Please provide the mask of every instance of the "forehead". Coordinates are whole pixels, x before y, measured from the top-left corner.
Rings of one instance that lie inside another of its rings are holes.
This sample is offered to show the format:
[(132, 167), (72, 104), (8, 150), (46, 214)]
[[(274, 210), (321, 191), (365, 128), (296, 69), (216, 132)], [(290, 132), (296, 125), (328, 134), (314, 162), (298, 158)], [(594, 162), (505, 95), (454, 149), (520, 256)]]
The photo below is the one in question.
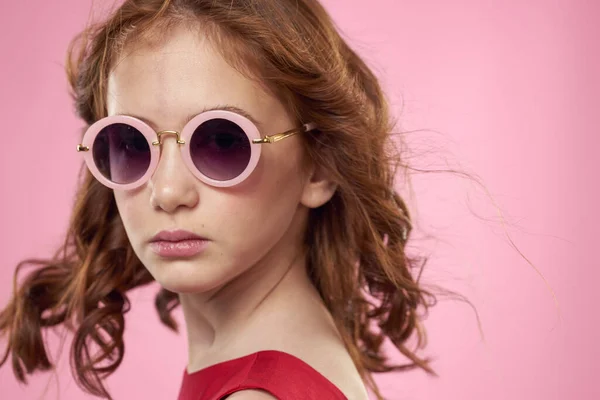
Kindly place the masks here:
[(227, 63), (209, 41), (196, 32), (181, 27), (173, 30), (161, 45), (152, 45), (136, 42), (125, 48), (120, 59), (116, 63), (109, 75), (107, 93), (107, 103), (108, 115), (121, 114), (129, 114), (142, 116), (159, 124), (168, 124), (171, 128), (175, 125), (181, 128), (187, 116), (219, 105), (231, 105), (243, 109), (260, 121), (277, 117), (273, 114), (283, 113), (283, 107), (276, 99), (262, 89), (258, 83), (245, 77)]

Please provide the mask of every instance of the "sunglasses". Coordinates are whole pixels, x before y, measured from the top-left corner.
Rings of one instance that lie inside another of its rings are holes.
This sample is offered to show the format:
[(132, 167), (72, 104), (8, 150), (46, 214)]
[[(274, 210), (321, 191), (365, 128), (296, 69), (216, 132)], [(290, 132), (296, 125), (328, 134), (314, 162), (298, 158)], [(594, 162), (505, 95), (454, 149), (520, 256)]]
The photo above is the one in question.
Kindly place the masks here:
[(157, 167), (160, 154), (161, 136), (170, 134), (175, 135), (185, 163), (194, 176), (206, 184), (219, 187), (229, 187), (241, 183), (253, 172), (260, 158), (262, 144), (270, 144), (299, 133), (307, 132), (317, 127), (313, 122), (282, 133), (262, 137), (256, 125), (246, 117), (231, 111), (223, 110), (211, 110), (196, 115), (185, 126), (181, 132), (166, 130), (156, 132), (146, 123), (135, 117), (123, 115), (108, 116), (97, 121), (86, 130), (81, 144), (77, 145), (77, 152), (84, 152), (83, 156), (89, 170), (99, 182), (112, 189), (128, 190), (137, 188), (149, 180)]

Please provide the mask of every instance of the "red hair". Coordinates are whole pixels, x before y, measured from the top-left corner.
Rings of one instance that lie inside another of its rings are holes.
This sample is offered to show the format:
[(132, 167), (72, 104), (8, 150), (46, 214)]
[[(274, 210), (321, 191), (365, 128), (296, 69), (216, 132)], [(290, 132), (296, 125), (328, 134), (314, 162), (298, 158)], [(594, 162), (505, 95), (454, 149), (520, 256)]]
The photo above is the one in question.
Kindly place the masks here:
[[(418, 281), (425, 259), (409, 256), (405, 249), (412, 227), (408, 207), (393, 187), (398, 168), (409, 169), (396, 147), (403, 137), (391, 137), (396, 123), (389, 114), (388, 103), (376, 76), (338, 33), (329, 15), (316, 0), (126, 0), (108, 19), (81, 32), (69, 46), (67, 72), (78, 116), (89, 125), (106, 115), (106, 86), (110, 69), (126, 47), (141, 41), (160, 43), (163, 31), (182, 23), (211, 39), (231, 66), (262, 84), (282, 101), (298, 121), (315, 121), (320, 130), (304, 144), (309, 159), (325, 168), (339, 188), (327, 204), (310, 212), (306, 240), (309, 276), (334, 319), (359, 373), (378, 398), (382, 398), (370, 373), (420, 368), (433, 375), (429, 362), (416, 354), (427, 343), (418, 310), (426, 311), (437, 299)], [(10, 359), (17, 378), (25, 383), (26, 374), (52, 368), (42, 338), (42, 329), (66, 323), (75, 332), (71, 352), (72, 372), (81, 388), (96, 396), (111, 398), (101, 381), (117, 369), (124, 355), (124, 315), (129, 308), (127, 292), (154, 280), (131, 249), (111, 190), (101, 185), (85, 169), (64, 244), (50, 260), (25, 260), (16, 267), (14, 295), (0, 314), (0, 331), (9, 341), (1, 365)], [(162, 322), (176, 331), (171, 312), (180, 303), (176, 294), (163, 289), (156, 296), (156, 306)], [(389, 365), (381, 345), (386, 337), (409, 361), (403, 365)], [(38, 266), (18, 284), (16, 277), (26, 263)], [(408, 340), (417, 335), (415, 350), (408, 347)], [(100, 351), (91, 354), (92, 345)]]

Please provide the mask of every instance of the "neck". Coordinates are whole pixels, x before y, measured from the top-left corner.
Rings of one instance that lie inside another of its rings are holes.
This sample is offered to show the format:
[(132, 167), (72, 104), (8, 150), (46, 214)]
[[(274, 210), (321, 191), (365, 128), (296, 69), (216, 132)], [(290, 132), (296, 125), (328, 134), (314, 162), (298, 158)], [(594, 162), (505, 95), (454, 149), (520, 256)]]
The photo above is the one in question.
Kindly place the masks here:
[(188, 371), (200, 369), (227, 352), (260, 347), (259, 341), (265, 339), (263, 335), (249, 334), (254, 327), (272, 326), (281, 323), (300, 300), (318, 297), (318, 293), (310, 281), (306, 273), (306, 259), (304, 255), (296, 255), (288, 249), (275, 247), (257, 264), (250, 267), (223, 286), (207, 293), (195, 294), (179, 294), (187, 328), (189, 355)]

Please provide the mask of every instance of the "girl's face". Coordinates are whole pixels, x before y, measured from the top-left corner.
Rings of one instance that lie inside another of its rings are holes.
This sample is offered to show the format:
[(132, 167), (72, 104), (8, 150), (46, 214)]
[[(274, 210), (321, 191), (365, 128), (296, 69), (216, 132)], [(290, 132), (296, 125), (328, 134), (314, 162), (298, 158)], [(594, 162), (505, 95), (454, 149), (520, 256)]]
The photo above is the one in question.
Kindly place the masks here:
[[(205, 292), (219, 287), (253, 266), (284, 262), (280, 255), (291, 253), (300, 246), (308, 207), (320, 206), (334, 194), (331, 187), (312, 178), (312, 170), (302, 170), (302, 149), (299, 134), (273, 144), (263, 145), (260, 161), (252, 174), (239, 185), (227, 188), (209, 186), (196, 179), (186, 167), (174, 135), (162, 136), (161, 155), (156, 172), (148, 182), (139, 188), (131, 191), (114, 191), (117, 207), (134, 251), (156, 280), (165, 288), (178, 293)], [(112, 71), (109, 77), (107, 103), (108, 115), (123, 114), (141, 118), (155, 130), (182, 130), (188, 116), (214, 107), (233, 106), (244, 110), (257, 120), (262, 135), (278, 133), (297, 127), (278, 100), (261, 90), (257, 84), (247, 79), (229, 66), (205, 39), (181, 27), (170, 33), (168, 41), (157, 49), (135, 43)], [(163, 257), (154, 252), (149, 242), (154, 235), (163, 230), (171, 231), (182, 228), (209, 240), (202, 252), (190, 257)]]

